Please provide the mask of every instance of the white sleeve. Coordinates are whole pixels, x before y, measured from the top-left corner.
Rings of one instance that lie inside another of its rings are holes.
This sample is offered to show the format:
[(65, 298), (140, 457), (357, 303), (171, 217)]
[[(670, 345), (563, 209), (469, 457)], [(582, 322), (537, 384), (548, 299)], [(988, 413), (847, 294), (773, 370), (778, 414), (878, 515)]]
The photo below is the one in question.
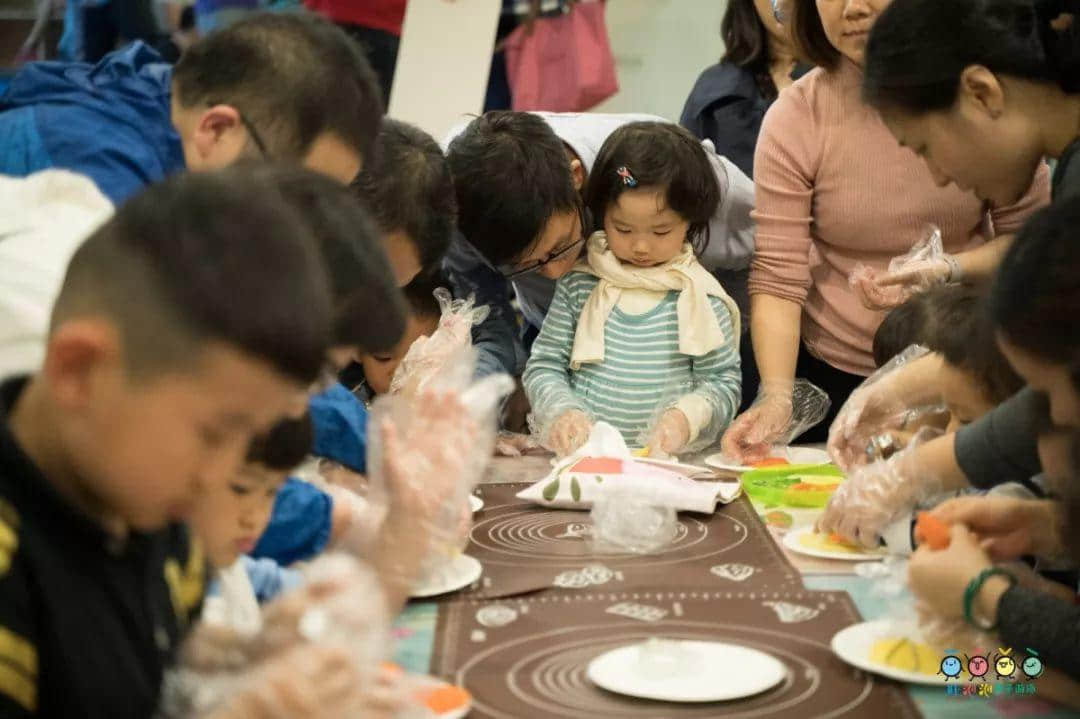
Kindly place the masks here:
[(706, 139), (702, 143), (718, 181), (721, 198), (717, 211), (709, 223), (710, 241), (700, 260), (703, 266), (712, 271), (719, 269), (740, 270), (749, 268), (754, 252), (754, 231), (751, 213), (754, 207), (754, 183), (737, 166), (725, 157), (717, 154), (712, 141)]

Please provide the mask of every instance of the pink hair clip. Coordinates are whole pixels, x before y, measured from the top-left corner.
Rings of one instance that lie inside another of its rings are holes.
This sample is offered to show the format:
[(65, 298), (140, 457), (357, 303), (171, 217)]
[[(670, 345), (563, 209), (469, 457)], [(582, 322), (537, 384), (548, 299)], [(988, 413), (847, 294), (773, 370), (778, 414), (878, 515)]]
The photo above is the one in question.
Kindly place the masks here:
[(616, 170), (616, 174), (622, 179), (624, 185), (632, 188), (637, 186), (638, 182), (626, 166), (621, 166)]

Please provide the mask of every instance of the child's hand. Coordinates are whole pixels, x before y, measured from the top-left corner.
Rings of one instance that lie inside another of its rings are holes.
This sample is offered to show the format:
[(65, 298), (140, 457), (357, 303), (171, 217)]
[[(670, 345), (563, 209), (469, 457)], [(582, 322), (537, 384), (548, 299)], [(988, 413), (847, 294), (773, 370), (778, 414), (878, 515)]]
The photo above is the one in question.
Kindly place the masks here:
[[(964, 594), (971, 580), (983, 570), (991, 566), (990, 558), (979, 545), (978, 537), (962, 524), (956, 524), (952, 527), (949, 548), (935, 552), (927, 547), (919, 547), (911, 558), (909, 564), (909, 585), (914, 595), (944, 618), (964, 616)], [(996, 610), (996, 604), (985, 608)]]
[(580, 410), (568, 410), (553, 422), (547, 434), (547, 442), (549, 447), (560, 458), (570, 455), (587, 442), (592, 428), (592, 421), (586, 413)]
[(690, 425), (685, 413), (678, 409), (672, 408), (663, 413), (653, 431), (653, 438), (648, 445), (669, 455), (675, 454), (686, 446), (690, 438)]
[(1061, 553), (1061, 507), (1051, 500), (1020, 499), (1002, 496), (973, 496), (956, 498), (943, 503), (933, 510), (932, 514), (946, 523), (964, 523), (982, 538), (982, 546), (995, 561), (1010, 560), (1031, 554), (1044, 557), (1054, 557)]

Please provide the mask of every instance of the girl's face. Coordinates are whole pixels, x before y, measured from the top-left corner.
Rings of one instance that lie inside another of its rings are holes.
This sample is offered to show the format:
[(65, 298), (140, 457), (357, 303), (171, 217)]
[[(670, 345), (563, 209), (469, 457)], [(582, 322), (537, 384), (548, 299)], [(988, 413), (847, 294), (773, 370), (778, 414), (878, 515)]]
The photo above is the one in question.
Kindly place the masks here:
[(268, 525), (275, 499), (286, 477), (287, 472), (268, 469), (258, 464), (246, 463), (227, 484), (221, 484), (207, 490), (201, 498), (191, 518), (192, 529), (205, 547), (208, 559), (215, 568), (222, 569), (232, 565), (240, 555), (250, 553)]
[(862, 67), (866, 44), (871, 27), (879, 14), (890, 4), (891, 0), (816, 0), (817, 8), (826, 37), (839, 53)]
[(997, 77), (984, 68), (971, 67), (963, 75), (957, 100), (949, 110), (913, 114), (898, 110), (882, 110), (883, 120), (900, 144), (909, 148), (925, 161), (937, 185), (942, 187), (952, 184), (998, 206), (1013, 204), (1027, 192), (1044, 153), (1037, 124), (1017, 107), (1015, 98), (1011, 105), (1006, 103), (1006, 88)]
[(668, 262), (682, 251), (690, 223), (666, 205), (665, 192), (659, 187), (642, 187), (622, 192), (614, 203), (609, 206), (604, 217), (604, 227), (610, 248), (617, 258), (624, 263), (640, 267), (652, 267)]
[(998, 343), (1003, 353), (1014, 369), (1030, 387), (1047, 395), (1050, 406), (1051, 421), (1056, 427), (1063, 428), (1080, 429), (1080, 394), (1073, 379), (1073, 373), (1067, 365), (1047, 361), (1032, 354), (1012, 343), (999, 333)]
[(941, 381), (943, 399), (950, 412), (950, 421), (946, 431), (950, 433), (972, 422), (993, 409), (995, 405), (986, 395), (979, 383), (971, 373), (942, 361), (939, 377)]

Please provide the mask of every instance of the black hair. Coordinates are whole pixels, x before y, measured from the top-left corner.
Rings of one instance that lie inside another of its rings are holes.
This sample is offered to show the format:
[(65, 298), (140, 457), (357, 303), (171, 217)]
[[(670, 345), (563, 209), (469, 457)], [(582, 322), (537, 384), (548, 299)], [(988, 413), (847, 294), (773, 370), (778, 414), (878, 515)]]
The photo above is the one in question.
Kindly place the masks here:
[(721, 62), (728, 62), (752, 72), (759, 87), (767, 98), (776, 98), (777, 90), (769, 72), (769, 52), (768, 31), (757, 12), (754, 0), (729, 0), (721, 24), (721, 35), (726, 49)]
[(417, 317), (440, 319), (441, 315), (441, 308), (434, 295), (435, 289), (444, 288), (449, 291), (450, 285), (446, 278), (441, 272), (435, 271), (419, 275), (410, 282), (403, 290), (404, 295), (410, 309), (410, 314)]
[(1065, 198), (1033, 215), (1020, 231), (1001, 264), (989, 295), (990, 314), (995, 326), (1011, 343), (1040, 358), (1072, 368), (1074, 384), (1080, 389), (1080, 243), (1076, 238), (1076, 228), (1080, 226), (1080, 198)]
[(790, 24), (792, 40), (798, 56), (805, 59), (811, 63), (827, 70), (834, 70), (841, 60), (842, 55), (828, 38), (821, 20), (816, 0), (791, 0), (791, 13)]
[(369, 158), (384, 110), (377, 79), (360, 46), (332, 23), (312, 13), (265, 13), (256, 13), (197, 42), (183, 54), (172, 73), (176, 97), (184, 108), (221, 103), (236, 107), (269, 143), (269, 153), (276, 158), (303, 158), (318, 137), (331, 132), (358, 152), (362, 159)]
[(1077, 0), (894, 0), (875, 22), (867, 43), (862, 92), (867, 103), (878, 108), (891, 107), (913, 113), (947, 109), (955, 103), (964, 69), (977, 64), (993, 72), (1039, 82), (1056, 83), (1067, 92), (1080, 92), (1080, 48), (1077, 44), (1078, 32), (1073, 23), (1059, 32), (1050, 25), (1065, 11), (1076, 12)]
[(350, 190), (326, 176), (300, 167), (257, 164), (252, 165), (252, 174), (273, 184), (309, 227), (327, 265), (335, 312), (332, 341), (336, 345), (356, 346), (368, 352), (384, 351), (394, 346), (404, 332), (406, 308), (375, 226), (363, 205)]
[[(650, 187), (663, 188), (667, 206), (691, 223), (686, 236), (697, 254), (703, 252), (709, 241), (709, 223), (721, 200), (719, 186), (713, 169), (699, 140), (682, 127), (670, 123), (645, 121), (629, 123), (620, 127), (606, 139), (600, 150), (586, 185), (584, 201), (595, 220), (601, 227), (607, 210), (628, 189)], [(635, 182), (631, 186), (620, 173), (624, 169), (629, 172)]]
[(280, 421), (267, 432), (254, 438), (250, 443), (245, 462), (253, 464), (259, 464), (271, 470), (292, 470), (300, 464), (311, 450), (314, 442), (314, 431), (310, 416), (306, 411), (300, 418), (287, 418)]
[(1014, 371), (997, 346), (986, 309), (984, 297), (975, 289), (961, 285), (949, 284), (931, 288), (918, 294), (890, 312), (875, 333), (873, 344), (875, 362), (880, 367), (911, 345), (919, 344), (943, 356), (947, 363), (970, 374), (977, 380), (988, 399), (995, 403), (1003, 402), (1023, 387), (1023, 381)]
[(386, 117), (383, 122), (376, 140), (374, 154), (354, 183), (356, 190), (367, 206), (382, 233), (403, 231), (416, 246), (421, 266), (426, 269), (438, 264), (449, 247), (457, 213), (455, 193), (447, 160), (433, 138), (418, 127)]
[(150, 187), (126, 203), (74, 253), (53, 312), (53, 327), (69, 318), (100, 315), (115, 323), (121, 336), (128, 371), (135, 375), (192, 365), (199, 350), (212, 341), (221, 342), (267, 362), (285, 374), (305, 384), (313, 381), (322, 366), (331, 337), (332, 306), (325, 267), (307, 226), (272, 185), (255, 179), (247, 168), (232, 168), (216, 172), (179, 174)]
[(498, 111), (486, 113), (475, 119), (450, 143), (447, 154), (457, 198), (459, 227), (465, 238), (493, 265), (507, 264), (517, 260), (535, 243), (550, 218), (557, 213), (574, 212), (580, 210), (580, 197), (574, 186), (565, 146), (546, 122), (537, 115), (521, 112)]

